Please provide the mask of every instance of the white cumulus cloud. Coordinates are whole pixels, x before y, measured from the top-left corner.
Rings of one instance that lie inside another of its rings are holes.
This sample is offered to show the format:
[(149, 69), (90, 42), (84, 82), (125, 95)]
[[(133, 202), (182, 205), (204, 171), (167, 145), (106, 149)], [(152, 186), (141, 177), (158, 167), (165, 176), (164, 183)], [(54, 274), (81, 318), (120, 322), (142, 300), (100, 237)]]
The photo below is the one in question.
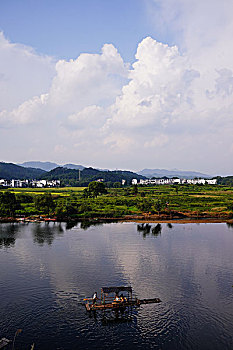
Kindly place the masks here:
[(47, 92), (51, 84), (52, 79), (55, 74), (55, 62), (53, 58), (36, 54), (31, 48), (23, 45), (11, 43), (10, 41), (5, 38), (4, 34), (0, 31), (0, 111), (13, 109), (27, 100), (33, 98), (33, 97)]
[[(6, 160), (17, 156), (20, 160), (35, 159), (82, 163), (102, 167), (137, 169), (145, 167), (171, 167), (200, 170), (215, 173), (229, 173), (233, 171), (233, 167), (229, 162), (232, 152), (233, 114), (233, 50), (230, 45), (233, 29), (229, 16), (232, 6), (230, 1), (225, 0), (224, 7), (220, 9), (218, 1), (197, 2), (180, 0), (175, 3), (171, 0), (153, 0), (149, 4), (156, 4), (155, 20), (159, 14), (163, 21), (158, 23), (177, 34), (182, 33), (177, 40), (177, 45), (164, 44), (150, 37), (145, 37), (138, 45), (135, 60), (131, 66), (125, 63), (115, 47), (106, 43), (99, 54), (82, 54), (76, 59), (55, 61), (50, 58), (40, 56), (29, 49), (9, 42), (1, 34), (0, 41), (0, 55), (3, 63), (8, 69), (0, 71), (0, 83), (3, 88), (0, 93), (1, 106), (0, 110), (1, 142), (2, 157)], [(13, 57), (9, 60), (14, 68), (14, 73), (10, 74), (10, 62), (7, 66), (8, 57), (18, 56), (19, 66)], [(12, 92), (13, 102), (4, 98), (8, 89)], [(28, 77), (33, 73), (35, 66), (37, 70), (32, 83)], [(24, 72), (27, 80), (21, 80), (20, 69)], [(15, 151), (18, 142), (20, 155)], [(210, 32), (204, 32), (209, 23)], [(208, 17), (210, 4), (212, 17)], [(13, 144), (9, 135), (15, 140)], [(20, 81), (23, 87), (21, 92)]]

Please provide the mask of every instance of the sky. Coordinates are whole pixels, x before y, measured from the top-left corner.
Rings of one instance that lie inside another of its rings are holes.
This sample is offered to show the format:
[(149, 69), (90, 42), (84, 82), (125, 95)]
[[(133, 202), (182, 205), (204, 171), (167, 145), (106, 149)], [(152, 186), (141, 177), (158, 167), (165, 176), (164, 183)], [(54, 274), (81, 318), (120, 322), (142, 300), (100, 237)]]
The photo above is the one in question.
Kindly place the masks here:
[(208, 174), (233, 175), (233, 48), (232, 44), (233, 28), (233, 0), (44, 0), (0, 0), (0, 161), (19, 163), (32, 160), (56, 162), (60, 164), (72, 163), (101, 168), (136, 170), (147, 168), (163, 168), (201, 171)]

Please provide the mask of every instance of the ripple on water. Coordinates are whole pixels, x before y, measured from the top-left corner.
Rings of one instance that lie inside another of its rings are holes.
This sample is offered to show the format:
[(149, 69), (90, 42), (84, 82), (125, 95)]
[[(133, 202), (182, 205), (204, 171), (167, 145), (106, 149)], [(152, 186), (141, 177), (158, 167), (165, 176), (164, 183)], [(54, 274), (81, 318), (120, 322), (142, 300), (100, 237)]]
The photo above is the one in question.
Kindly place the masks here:
[[(56, 349), (144, 349), (181, 350), (232, 349), (233, 319), (232, 267), (233, 263), (233, 237), (226, 225), (173, 225), (173, 229), (169, 229), (163, 224), (161, 234), (157, 236), (143, 236), (137, 229), (137, 225), (130, 223), (97, 226), (83, 230), (79, 227), (72, 230), (66, 230), (64, 225), (60, 228), (56, 225), (23, 225), (18, 228), (4, 228), (4, 235), (15, 236), (8, 247), (0, 250), (0, 287), (1, 291), (0, 308), (0, 333), (12, 338), (16, 329), (22, 328), (23, 332), (17, 338), (18, 348), (28, 348), (34, 342), (39, 350)], [(123, 316), (112, 313), (105, 315), (98, 313), (94, 315), (88, 314), (82, 304), (83, 297), (92, 295), (95, 290), (99, 291), (103, 285), (131, 285), (139, 298), (161, 297), (162, 303), (158, 304), (144, 305)]]

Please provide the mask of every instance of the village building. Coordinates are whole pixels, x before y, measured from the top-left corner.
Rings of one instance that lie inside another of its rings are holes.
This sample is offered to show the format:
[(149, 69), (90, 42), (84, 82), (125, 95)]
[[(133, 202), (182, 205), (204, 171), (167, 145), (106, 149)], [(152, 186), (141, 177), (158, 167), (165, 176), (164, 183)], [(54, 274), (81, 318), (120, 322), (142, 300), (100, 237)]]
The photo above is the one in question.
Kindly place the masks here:
[[(197, 185), (195, 184), (203, 185), (207, 184), (212, 185), (216, 185), (217, 183), (217, 179), (189, 179), (171, 178), (158, 178), (154, 179), (147, 179), (145, 180), (141, 179), (139, 183), (141, 185), (171, 185), (188, 184)], [(132, 185), (135, 184), (135, 180), (138, 181), (135, 179), (132, 180)]]
[(60, 180), (48, 180), (50, 181), (44, 180), (25, 180), (13, 179), (8, 181), (4, 179), (0, 179), (0, 187), (20, 188), (34, 187), (38, 188), (49, 187), (60, 187), (61, 183)]

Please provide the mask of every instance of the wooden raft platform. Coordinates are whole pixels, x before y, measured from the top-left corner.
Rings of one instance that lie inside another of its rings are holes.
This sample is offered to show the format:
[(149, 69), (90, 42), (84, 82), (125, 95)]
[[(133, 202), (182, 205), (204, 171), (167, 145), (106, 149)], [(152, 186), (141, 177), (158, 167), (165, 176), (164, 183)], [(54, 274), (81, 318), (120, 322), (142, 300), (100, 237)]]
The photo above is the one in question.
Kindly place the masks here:
[(93, 298), (84, 298), (85, 306), (87, 311), (106, 310), (123, 310), (128, 307), (137, 306), (135, 307), (145, 304), (159, 303), (162, 301), (158, 298), (148, 299), (139, 299), (133, 296), (133, 291), (131, 286), (112, 286), (108, 287), (101, 287), (101, 297), (97, 299), (97, 292), (94, 293), (95, 301), (93, 304)]
[(159, 303), (162, 301), (158, 298), (154, 298), (152, 299), (143, 299), (139, 300), (141, 306), (141, 304), (150, 304), (155, 303)]
[(130, 306), (139, 306), (145, 304), (159, 303), (162, 301), (158, 298), (155, 298), (151, 299), (138, 299), (122, 302), (114, 302), (102, 304), (97, 304), (99, 303), (93, 304), (88, 304), (90, 303), (85, 304), (87, 312), (88, 311), (92, 311), (97, 310), (101, 311), (108, 309), (116, 310), (119, 309), (123, 309)]

